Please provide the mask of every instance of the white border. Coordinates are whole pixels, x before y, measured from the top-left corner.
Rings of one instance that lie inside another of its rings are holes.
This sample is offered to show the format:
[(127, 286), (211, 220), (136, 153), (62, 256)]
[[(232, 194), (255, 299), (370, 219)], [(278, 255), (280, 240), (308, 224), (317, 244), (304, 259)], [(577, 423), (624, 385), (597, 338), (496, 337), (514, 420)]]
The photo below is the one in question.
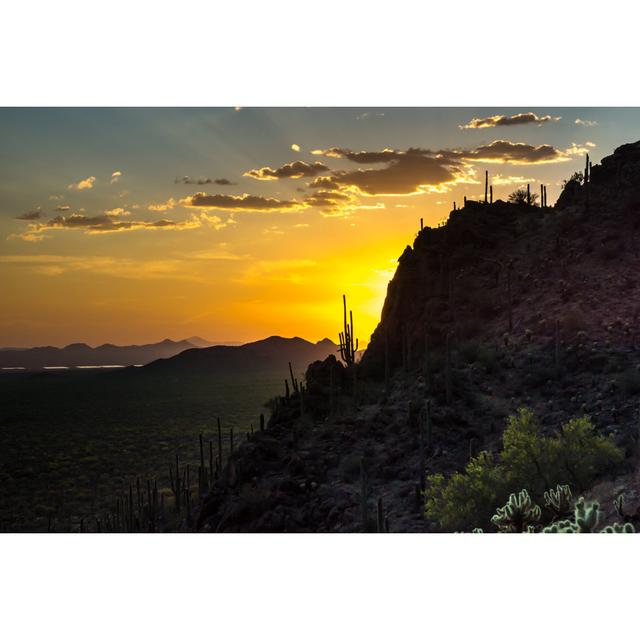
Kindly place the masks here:
[(354, 0), (328, 0), (308, 4), (295, 0), (220, 2), (188, 0), (182, 2), (117, 0), (59, 0), (55, 2), (25, 0), (2, 5), (0, 105), (185, 106), (363, 106), (509, 106), (638, 106), (637, 47), (638, 4), (621, 0), (569, 2), (546, 0), (520, 5), (510, 0), (437, 2)]
[[(637, 106), (637, 5), (620, 1), (568, 3), (544, 0), (517, 8), (513, 0), (436, 3), (327, 0), (317, 4), (295, 1), (221, 3), (60, 0), (56, 2), (21, 1), (2, 6), (0, 105), (94, 105), (161, 106), (188, 105), (384, 106), (473, 105)], [(12, 640), (39, 638), (187, 638), (206, 637), (280, 639), (463, 638), (616, 637), (635, 627), (635, 589), (629, 584), (638, 571), (637, 536), (137, 536), (4, 536), (0, 536), (0, 632)]]

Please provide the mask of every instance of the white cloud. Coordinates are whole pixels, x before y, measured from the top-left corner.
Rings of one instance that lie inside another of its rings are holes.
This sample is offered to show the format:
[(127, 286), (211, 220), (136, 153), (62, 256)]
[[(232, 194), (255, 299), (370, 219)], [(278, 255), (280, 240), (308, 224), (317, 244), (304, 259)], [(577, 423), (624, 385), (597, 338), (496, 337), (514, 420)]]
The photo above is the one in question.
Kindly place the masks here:
[(122, 172), (118, 170), (119, 171), (114, 171), (111, 176), (111, 181), (110, 179), (111, 184), (118, 182), (122, 175)]
[(155, 203), (149, 204), (147, 208), (151, 211), (162, 212), (173, 209), (177, 203), (174, 198), (169, 198), (166, 202), (162, 203)]
[(291, 145), (291, 149), (296, 152), (300, 152), (301, 151), (301, 147), (298, 144), (294, 143), (292, 144)]
[(96, 180), (95, 176), (90, 176), (76, 183), (71, 183), (73, 184), (68, 185), (68, 189), (75, 190), (83, 190), (92, 189)]
[(575, 124), (586, 127), (594, 127), (598, 125), (599, 124), (595, 121), (589, 120), (585, 120), (578, 118), (575, 120)]
[(574, 142), (572, 144), (569, 148), (565, 150), (565, 154), (569, 156), (576, 155), (584, 155), (590, 152), (588, 150), (595, 148), (596, 144), (590, 141), (587, 141), (581, 145)]

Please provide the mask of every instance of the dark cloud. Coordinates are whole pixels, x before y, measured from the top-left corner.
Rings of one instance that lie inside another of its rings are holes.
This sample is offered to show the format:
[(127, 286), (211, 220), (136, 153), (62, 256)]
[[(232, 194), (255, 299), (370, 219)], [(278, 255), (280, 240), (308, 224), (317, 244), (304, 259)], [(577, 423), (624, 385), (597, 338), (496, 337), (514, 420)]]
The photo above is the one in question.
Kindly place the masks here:
[(315, 150), (311, 152), (315, 155), (321, 155), (332, 158), (347, 159), (353, 162), (364, 164), (389, 162), (400, 158), (408, 154), (419, 153), (424, 150), (410, 149), (406, 152), (389, 149), (385, 149), (381, 151), (353, 151), (349, 149), (338, 147), (332, 147), (325, 150)]
[(483, 145), (469, 151), (459, 153), (464, 159), (475, 161), (498, 162), (516, 164), (538, 164), (560, 162), (568, 159), (568, 154), (548, 144), (534, 145), (523, 143), (516, 143), (505, 140), (496, 140), (489, 144)]
[(226, 210), (243, 211), (247, 212), (256, 211), (288, 211), (303, 208), (304, 204), (294, 200), (280, 200), (273, 198), (245, 194), (236, 196), (232, 195), (218, 194), (210, 195), (200, 192), (181, 200), (181, 204), (193, 207), (201, 207)]
[(354, 170), (333, 170), (330, 175), (317, 177), (308, 185), (313, 188), (333, 191), (350, 190), (369, 196), (392, 195), (409, 195), (432, 189), (438, 189), (447, 184), (472, 180), (473, 170), (470, 163), (479, 162), (520, 164), (518, 165), (562, 162), (569, 158), (570, 151), (562, 151), (548, 144), (534, 145), (504, 140), (498, 140), (470, 149), (452, 149), (435, 151), (421, 148), (410, 148), (405, 151), (390, 149), (374, 151), (355, 151), (340, 147), (333, 147), (323, 150), (314, 150), (313, 154), (344, 160), (363, 165), (384, 165), (379, 167)]
[(329, 190), (318, 190), (304, 200), (310, 206), (318, 207), (324, 209), (334, 210), (343, 207), (348, 204), (352, 204), (354, 200), (353, 196), (344, 192)]
[(142, 229), (180, 229), (193, 228), (201, 225), (201, 221), (196, 219), (181, 221), (168, 220), (166, 219), (149, 221), (145, 220), (123, 220), (108, 214), (88, 216), (77, 212), (68, 216), (57, 216), (45, 223), (30, 225), (31, 230), (36, 233), (52, 229), (83, 229), (91, 233), (104, 233)]
[(322, 163), (318, 162), (311, 164), (301, 161), (297, 161), (289, 163), (277, 168), (265, 167), (248, 171), (243, 175), (260, 180), (274, 180), (286, 178), (291, 178), (295, 179), (313, 177), (329, 171), (329, 167)]
[(25, 220), (29, 221), (36, 220), (42, 218), (42, 213), (40, 209), (35, 209), (16, 216), (16, 219), (21, 220)]
[(333, 189), (352, 188), (366, 195), (408, 195), (420, 192), (421, 187), (435, 187), (454, 180), (462, 173), (461, 160), (454, 154), (437, 153), (426, 149), (412, 148), (405, 151), (386, 149), (379, 151), (352, 151), (348, 149), (335, 147), (325, 150), (317, 150), (313, 153), (335, 158), (342, 158), (358, 164), (386, 164), (382, 168), (360, 169), (353, 171), (335, 171), (329, 176), (319, 177), (309, 185), (315, 188)]
[(557, 121), (561, 118), (548, 115), (544, 116), (539, 116), (533, 112), (528, 112), (512, 115), (513, 116), (497, 115), (484, 118), (474, 118), (468, 123), (464, 125), (460, 125), (460, 128), (467, 129), (491, 128), (493, 127), (532, 124), (536, 124), (540, 125), (550, 121)]
[(236, 184), (225, 178), (218, 178), (214, 179), (208, 178), (201, 178), (195, 179), (188, 176), (183, 177), (174, 179), (176, 184), (196, 185), (200, 185), (215, 184), (221, 186), (230, 186)]

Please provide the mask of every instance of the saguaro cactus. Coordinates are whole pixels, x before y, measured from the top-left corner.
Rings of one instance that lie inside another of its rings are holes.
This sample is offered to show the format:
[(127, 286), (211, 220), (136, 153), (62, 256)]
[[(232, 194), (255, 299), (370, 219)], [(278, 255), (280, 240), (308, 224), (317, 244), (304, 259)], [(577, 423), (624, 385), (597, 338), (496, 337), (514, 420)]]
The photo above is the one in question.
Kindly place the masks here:
[(390, 361), (389, 344), (389, 340), (388, 329), (385, 328), (384, 337), (384, 359), (385, 357), (384, 364), (385, 390), (385, 394), (388, 396), (390, 393)]
[(560, 337), (559, 322), (560, 321), (556, 320), (554, 330), (554, 364), (556, 380), (560, 378)]
[(347, 312), (346, 295), (343, 293), (343, 331), (339, 333), (340, 355), (349, 368), (355, 364), (357, 349), (358, 351), (358, 339), (354, 341), (353, 322), (353, 315), (352, 311), (349, 311), (349, 322), (347, 319)]
[(445, 395), (446, 403), (450, 404), (452, 400), (452, 383), (451, 360), (451, 335), (449, 331), (446, 336), (445, 349)]
[(484, 203), (487, 204), (488, 202), (488, 170), (486, 170), (485, 173), (485, 188)]
[(361, 485), (360, 498), (362, 529), (363, 532), (368, 532), (368, 478), (365, 465), (364, 458), (360, 458), (360, 477)]
[(585, 200), (585, 205), (587, 210), (589, 209), (590, 201), (590, 194), (591, 172), (591, 163), (589, 160), (589, 155), (587, 152), (585, 162), (584, 182)]

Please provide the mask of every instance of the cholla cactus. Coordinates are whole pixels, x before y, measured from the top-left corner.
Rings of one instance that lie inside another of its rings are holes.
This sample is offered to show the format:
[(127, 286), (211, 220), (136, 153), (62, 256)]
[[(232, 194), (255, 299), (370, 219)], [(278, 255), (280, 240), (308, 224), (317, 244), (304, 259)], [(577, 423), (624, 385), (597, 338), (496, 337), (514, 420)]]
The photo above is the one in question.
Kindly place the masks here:
[(600, 533), (635, 533), (635, 527), (630, 523), (621, 524), (617, 523), (612, 524), (614, 525), (607, 526), (602, 529)]
[[(543, 529), (543, 533), (593, 533), (597, 532), (597, 528), (600, 517), (600, 505), (596, 502), (587, 504), (582, 496), (576, 501), (574, 513), (574, 521), (564, 520), (555, 523)], [(630, 523), (623, 524), (615, 523), (601, 529), (599, 533), (635, 533), (635, 527)]]
[(599, 522), (600, 518), (600, 508), (599, 503), (595, 502), (586, 505), (584, 498), (580, 497), (576, 502), (575, 507), (575, 524), (577, 527), (579, 533), (593, 533)]
[(576, 525), (572, 522), (568, 520), (563, 520), (552, 524), (548, 526), (543, 529), (543, 533), (578, 533)]
[(556, 518), (565, 518), (573, 513), (573, 500), (571, 491), (569, 485), (558, 485), (555, 490), (550, 490), (545, 492), (544, 495), (545, 506), (553, 513)]
[(533, 525), (539, 521), (541, 514), (540, 507), (532, 503), (531, 498), (526, 489), (517, 494), (511, 494), (506, 505), (497, 509), (496, 514), (491, 518), (491, 522), (502, 532), (533, 532)]

